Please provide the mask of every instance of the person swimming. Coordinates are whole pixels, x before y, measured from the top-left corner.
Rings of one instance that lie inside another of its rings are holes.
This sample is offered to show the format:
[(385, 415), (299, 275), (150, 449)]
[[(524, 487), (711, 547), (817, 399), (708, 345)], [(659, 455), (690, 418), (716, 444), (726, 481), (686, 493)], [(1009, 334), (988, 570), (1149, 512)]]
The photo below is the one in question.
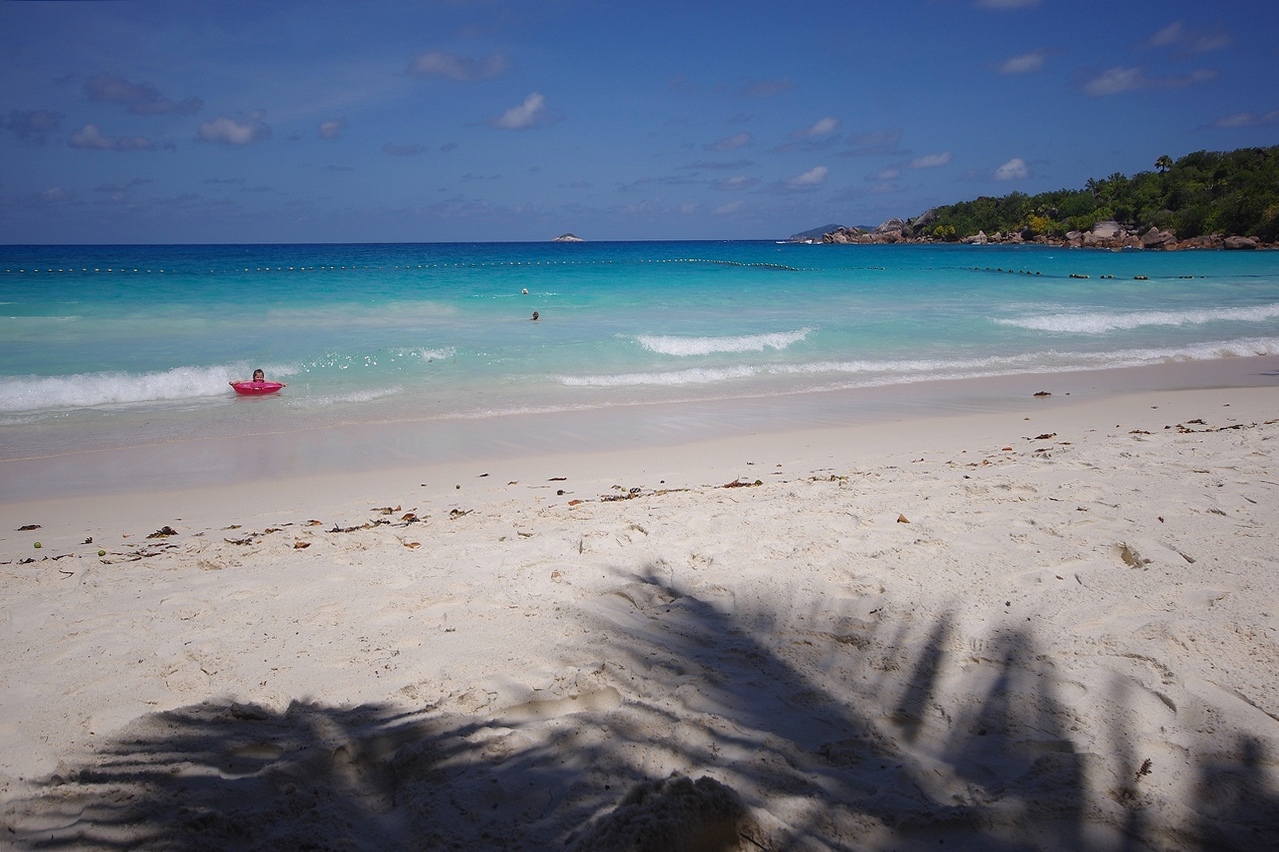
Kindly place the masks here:
[[(253, 372), (251, 382), (259, 384), (265, 383), (265, 377), (263, 369), (255, 369)], [(227, 383), (234, 387), (235, 385), (244, 383), (244, 380), (232, 380)], [(279, 383), (281, 387), (288, 386), (284, 383)]]

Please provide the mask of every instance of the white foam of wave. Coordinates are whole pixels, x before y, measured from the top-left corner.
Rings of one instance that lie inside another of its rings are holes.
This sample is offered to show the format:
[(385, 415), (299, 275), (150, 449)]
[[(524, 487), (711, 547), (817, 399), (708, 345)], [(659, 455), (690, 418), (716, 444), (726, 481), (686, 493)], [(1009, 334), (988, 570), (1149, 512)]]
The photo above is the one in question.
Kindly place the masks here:
[(1279, 303), (1247, 307), (1231, 308), (1210, 308), (1179, 311), (1143, 311), (1128, 313), (1100, 312), (1093, 313), (1033, 315), (995, 320), (1000, 324), (1033, 330), (1066, 333), (1100, 334), (1116, 330), (1129, 330), (1149, 326), (1196, 325), (1219, 321), (1252, 322), (1271, 321), (1279, 317)]
[(410, 350), (406, 353), (419, 357), (422, 360), (428, 362), (436, 360), (448, 360), (454, 358), (457, 350), (453, 347), (443, 347), (441, 348), (421, 348)]
[[(241, 365), (201, 367), (189, 366), (151, 373), (102, 372), (50, 377), (27, 376), (0, 379), (0, 412), (12, 413), (121, 404), (179, 400), (224, 395), (230, 391), (226, 383), (235, 378), (242, 378), (249, 371)], [(271, 367), (268, 371), (272, 376), (285, 374), (288, 370)]]
[(635, 338), (644, 348), (655, 353), (680, 357), (706, 355), (716, 353), (731, 353), (754, 352), (770, 349), (782, 350), (805, 338), (811, 332), (811, 328), (803, 328), (796, 331), (765, 333), (766, 334), (714, 337), (695, 337), (640, 335)]
[(1238, 340), (1207, 342), (1174, 348), (1144, 348), (1099, 352), (1069, 352), (1045, 351), (1006, 356), (993, 356), (981, 358), (821, 361), (808, 363), (726, 367), (579, 376), (555, 376), (556, 380), (569, 387), (615, 388), (645, 386), (705, 385), (764, 376), (855, 376), (861, 384), (891, 384), (933, 379), (969, 378), (1012, 373), (1059, 372), (1139, 366), (1166, 362), (1206, 360), (1279, 354), (1279, 338), (1253, 338)]
[(672, 386), (695, 384), (707, 384), (751, 377), (759, 374), (760, 368), (748, 366), (738, 366), (727, 368), (697, 368), (675, 371), (657, 371), (606, 375), (556, 376), (557, 380), (569, 387), (625, 387), (649, 385)]

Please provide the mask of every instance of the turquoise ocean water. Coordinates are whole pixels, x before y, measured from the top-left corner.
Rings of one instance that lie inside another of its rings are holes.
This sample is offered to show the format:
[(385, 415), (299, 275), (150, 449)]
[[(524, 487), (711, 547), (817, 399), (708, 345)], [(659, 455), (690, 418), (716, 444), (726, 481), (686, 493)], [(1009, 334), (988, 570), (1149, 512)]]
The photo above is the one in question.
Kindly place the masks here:
[[(515, 413), (583, 410), (650, 402), (784, 397), (806, 392), (908, 383), (931, 379), (1065, 371), (1279, 353), (1279, 254), (1260, 252), (1103, 252), (1034, 247), (812, 246), (754, 242), (0, 247), (0, 441), (7, 459), (95, 446), (100, 434), (147, 435), (156, 440), (382, 421), (484, 419)], [(226, 384), (258, 367), (289, 386), (273, 397), (239, 398)]]

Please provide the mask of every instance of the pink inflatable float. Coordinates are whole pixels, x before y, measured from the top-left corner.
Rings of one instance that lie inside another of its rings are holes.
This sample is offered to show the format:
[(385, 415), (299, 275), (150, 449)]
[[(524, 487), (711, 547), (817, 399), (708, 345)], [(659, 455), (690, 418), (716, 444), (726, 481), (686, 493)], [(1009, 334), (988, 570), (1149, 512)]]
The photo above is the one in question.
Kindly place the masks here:
[(242, 381), (232, 383), (231, 385), (237, 394), (250, 395), (260, 395), (274, 393), (280, 390), (285, 385), (281, 383), (266, 381)]

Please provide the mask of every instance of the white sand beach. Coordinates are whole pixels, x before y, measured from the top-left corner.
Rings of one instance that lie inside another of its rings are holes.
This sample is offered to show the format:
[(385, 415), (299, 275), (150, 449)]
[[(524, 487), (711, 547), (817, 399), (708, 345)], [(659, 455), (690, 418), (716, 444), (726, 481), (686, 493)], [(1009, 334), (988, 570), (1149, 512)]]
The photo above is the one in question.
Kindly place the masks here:
[(373, 849), (498, 848), (663, 849), (1260, 849), (1279, 843), (1279, 379), (1270, 376), (1248, 387), (1212, 386), (1092, 395), (1018, 393), (999, 409), (944, 412), (670, 444), (553, 452), (215, 486), (0, 501), (0, 845), (21, 849)]

